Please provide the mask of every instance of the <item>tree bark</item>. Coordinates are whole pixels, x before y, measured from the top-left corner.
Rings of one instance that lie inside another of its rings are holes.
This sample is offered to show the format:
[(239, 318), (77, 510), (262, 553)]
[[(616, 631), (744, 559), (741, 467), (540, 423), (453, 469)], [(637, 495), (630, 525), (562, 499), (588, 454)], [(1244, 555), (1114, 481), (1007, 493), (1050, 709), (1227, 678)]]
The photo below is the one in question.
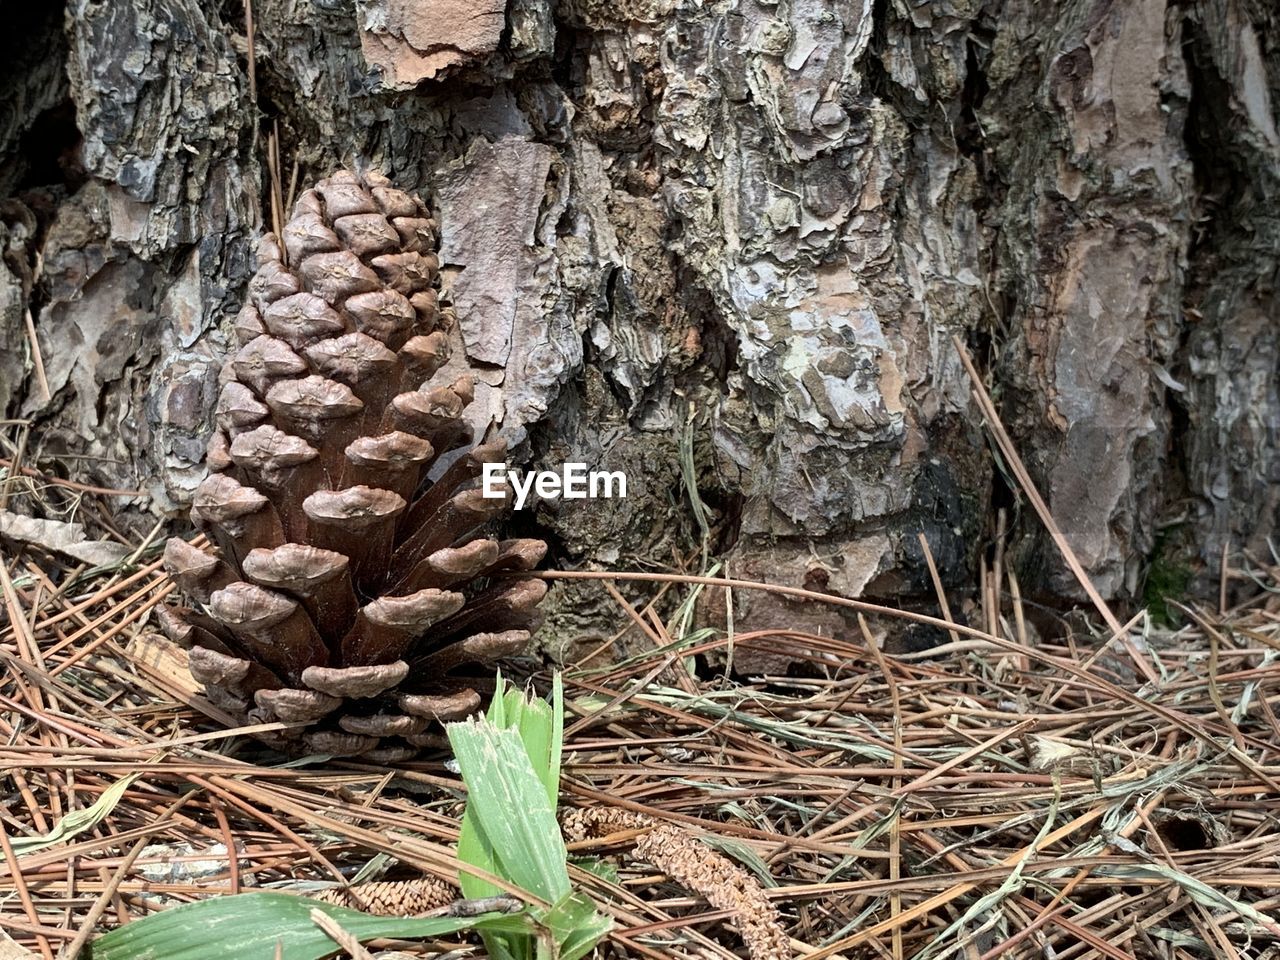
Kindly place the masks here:
[[(0, 273), (0, 404), (32, 421), (44, 456), (90, 456), (78, 469), (100, 484), (149, 489), (158, 510), (179, 514), (199, 480), (218, 373), (249, 272), (251, 239), (272, 225), (266, 145), (278, 133), (282, 193), (348, 164), (376, 168), (428, 198), (440, 217), (446, 288), (460, 315), (461, 356), (480, 378), (475, 415), (513, 440), (519, 462), (546, 467), (573, 460), (629, 475), (626, 501), (544, 501), (532, 519), (563, 563), (602, 567), (696, 562), (705, 535), (691, 491), (709, 513), (711, 547), (732, 575), (925, 604), (933, 592), (916, 536), (924, 532), (949, 589), (972, 584), (1014, 486), (989, 448), (950, 336), (968, 341), (1042, 493), (1094, 582), (1107, 597), (1140, 598), (1151, 561), (1165, 555), (1215, 582), (1223, 548), (1268, 554), (1280, 507), (1277, 262), (1280, 245), (1280, 15), (1264, 0), (825, 2), (818, 0), (564, 0), (259, 0), (212, 5), (190, 0), (69, 0), (63, 17), (24, 13), (5, 71), (0, 143), (4, 265)], [(1010, 509), (1008, 554), (1028, 595), (1071, 599), (1081, 593), (1030, 513)], [(567, 589), (551, 602), (552, 637), (599, 629), (613, 617), (594, 591)], [(826, 613), (756, 601), (742, 622), (834, 629)], [(45, 396), (30, 359), (24, 316), (30, 308), (51, 395)]]

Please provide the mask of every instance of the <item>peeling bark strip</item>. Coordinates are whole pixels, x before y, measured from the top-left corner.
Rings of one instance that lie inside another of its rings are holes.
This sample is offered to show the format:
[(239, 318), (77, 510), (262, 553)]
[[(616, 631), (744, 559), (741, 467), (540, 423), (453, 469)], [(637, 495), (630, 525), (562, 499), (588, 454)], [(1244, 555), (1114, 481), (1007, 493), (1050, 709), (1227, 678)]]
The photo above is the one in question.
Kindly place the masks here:
[[(182, 509), (200, 481), (222, 363), (282, 317), (234, 319), (249, 277), (248, 240), (262, 230), (259, 106), (281, 127), (285, 165), (305, 182), (353, 162), (436, 198), (444, 289), (461, 321), (450, 337), (404, 345), (416, 376), (476, 377), (471, 426), (511, 441), (520, 464), (540, 470), (568, 461), (628, 475), (628, 498), (601, 505), (562, 499), (539, 504), (535, 519), (574, 564), (664, 563), (702, 537), (686, 499), (692, 483), (715, 516), (732, 573), (854, 595), (933, 595), (916, 535), (923, 530), (948, 588), (967, 584), (1006, 482), (992, 466), (949, 336), (960, 332), (989, 373), (1002, 416), (1071, 544), (1105, 595), (1139, 595), (1156, 551), (1214, 578), (1222, 545), (1264, 550), (1280, 509), (1280, 405), (1275, 264), (1280, 245), (1280, 55), (1277, 12), (1251, 0), (936, 3), (536, 0), (462, 6), (442, 0), (254, 0), (258, 105), (249, 102), (243, 24), (193, 0), (69, 0), (64, 18), (29, 16), (30, 35), (7, 60), (0, 179), (0, 402), (35, 421), (44, 453), (74, 455), (102, 486), (155, 490), (162, 508)], [(1015, 520), (1008, 550), (1025, 591), (1050, 596), (1075, 590), (1033, 522)], [(806, 608), (736, 597), (735, 624), (837, 631), (845, 624)], [(548, 602), (553, 634), (599, 629), (609, 602), (569, 590)], [(24, 356), (29, 307), (54, 396), (46, 401)], [(303, 359), (331, 370), (379, 362), (343, 349)], [(217, 414), (249, 433), (272, 413), (235, 405)], [(430, 398), (395, 408), (404, 425), (430, 420)], [(362, 381), (356, 399), (376, 403), (376, 388)], [(280, 351), (243, 364), (290, 362)], [(210, 456), (225, 468), (231, 437)]]
[[(451, 215), (442, 230), (441, 253), (443, 262), (465, 268), (452, 286), (468, 357), (482, 364), (505, 368), (510, 364), (518, 314), (520, 331), (537, 323), (537, 306), (527, 296), (538, 291), (537, 269), (551, 261), (550, 249), (536, 253), (538, 218), (555, 152), (551, 148), (516, 137), (505, 137), (495, 143), (476, 142), (460, 166), (444, 178), (440, 203)], [(499, 232), (492, 230), (499, 218), (505, 227)], [(524, 364), (516, 363), (517, 376)]]
[[(1048, 503), (1079, 557), (1107, 596), (1138, 591), (1143, 559), (1154, 548), (1156, 520), (1168, 490), (1162, 479), (1171, 421), (1167, 411), (1168, 389), (1152, 368), (1172, 366), (1181, 319), (1184, 264), (1191, 223), (1186, 215), (1194, 174), (1180, 137), (1170, 135), (1185, 126), (1187, 83), (1175, 13), (1161, 0), (1132, 4), (1094, 4), (1085, 19), (1063, 19), (1047, 26), (1039, 74), (1025, 76), (1025, 49), (999, 37), (993, 49), (992, 77), (1002, 81), (987, 100), (1037, 116), (1049, 149), (1037, 148), (1023, 130), (1012, 127), (992, 133), (1010, 187), (1001, 215), (1024, 226), (1019, 240), (1003, 237), (1004, 282), (1017, 298), (1007, 322), (1012, 336), (999, 371), (1015, 391), (1019, 438), (1044, 437), (1034, 448)], [(1066, 593), (1070, 573), (1054, 564), (1050, 584)]]
[(505, 0), (449, 0), (424, 3), (419, 0), (357, 0), (356, 6), (363, 54), (369, 65), (380, 70), (383, 83), (391, 89), (412, 89), (419, 81), (435, 79), (452, 67), (476, 62), (497, 50), (505, 24)]

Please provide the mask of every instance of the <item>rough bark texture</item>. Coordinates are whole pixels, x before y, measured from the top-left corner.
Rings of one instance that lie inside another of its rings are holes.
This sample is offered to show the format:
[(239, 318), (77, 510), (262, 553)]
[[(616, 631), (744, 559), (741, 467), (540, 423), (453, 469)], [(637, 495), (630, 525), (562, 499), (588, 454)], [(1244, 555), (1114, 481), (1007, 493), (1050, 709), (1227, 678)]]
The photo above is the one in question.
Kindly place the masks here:
[[(927, 597), (931, 592), (915, 535), (924, 530), (949, 586), (968, 584), (1009, 484), (988, 450), (949, 336), (961, 333), (985, 367), (1005, 419), (1062, 527), (1104, 594), (1137, 597), (1156, 552), (1184, 558), (1211, 580), (1223, 545), (1264, 550), (1279, 509), (1276, 252), (1280, 249), (1280, 16), (1263, 0), (830, 2), (526, 0), (462, 5), (451, 0), (254, 0), (257, 104), (251, 102), (243, 6), (179, 0), (71, 0), (63, 22), (29, 13), (21, 56), (6, 60), (3, 191), (33, 212), (33, 229), (7, 204), (0, 292), (0, 401), (36, 421), (45, 452), (91, 453), (94, 478), (119, 486), (147, 484), (163, 509), (181, 509), (196, 486), (229, 324), (249, 273), (249, 241), (263, 226), (265, 132), (278, 122), (286, 180), (296, 162), (301, 183), (354, 163), (437, 199), (445, 284), (461, 319), (457, 358), (479, 377), (475, 408), (533, 465), (573, 460), (629, 473), (628, 500), (546, 502), (535, 517), (563, 563), (669, 563), (699, 542), (686, 478), (712, 507), (729, 572), (856, 595)], [(1030, 517), (1016, 517), (1010, 547), (1026, 592), (1071, 597), (1078, 591)], [(600, 626), (593, 592), (568, 590), (549, 600), (553, 637)], [(53, 397), (14, 366), (30, 304)], [(831, 628), (817, 614), (758, 603), (752, 621)], [(59, 157), (63, 163), (17, 168), (11, 157)]]

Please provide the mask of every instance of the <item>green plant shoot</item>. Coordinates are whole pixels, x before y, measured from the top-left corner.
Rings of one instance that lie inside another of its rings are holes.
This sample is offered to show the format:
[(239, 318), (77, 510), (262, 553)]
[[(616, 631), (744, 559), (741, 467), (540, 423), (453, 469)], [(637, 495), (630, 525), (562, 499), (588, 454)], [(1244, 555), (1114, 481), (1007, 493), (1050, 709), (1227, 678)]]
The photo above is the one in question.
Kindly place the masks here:
[(519, 919), (525, 923), (480, 928), (488, 951), (497, 960), (575, 960), (589, 952), (610, 927), (611, 921), (597, 912), (589, 899), (571, 889), (566, 852), (556, 817), (563, 732), (563, 691), (560, 676), (555, 676), (551, 703), (526, 695), (499, 678), (498, 689), (485, 717), (447, 725), (447, 732), (469, 796), (458, 843), (458, 858), (464, 865), (458, 879), (465, 895), (471, 898), (493, 896), (506, 892), (466, 869), (468, 865), (510, 882), (535, 902)]

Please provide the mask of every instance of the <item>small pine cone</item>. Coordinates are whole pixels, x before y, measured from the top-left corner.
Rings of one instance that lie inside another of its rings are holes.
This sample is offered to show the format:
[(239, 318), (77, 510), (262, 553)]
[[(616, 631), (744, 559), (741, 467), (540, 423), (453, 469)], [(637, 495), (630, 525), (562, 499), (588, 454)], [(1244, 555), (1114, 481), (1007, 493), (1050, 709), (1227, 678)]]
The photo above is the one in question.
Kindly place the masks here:
[(591, 839), (601, 839), (614, 834), (652, 830), (659, 822), (647, 815), (617, 808), (591, 807), (569, 809), (563, 813), (560, 820), (562, 832), (570, 842), (579, 842)]
[(692, 834), (677, 825), (661, 822), (648, 815), (616, 808), (595, 807), (570, 809), (561, 815), (561, 830), (570, 842), (605, 838), (620, 834), (630, 834), (635, 846), (635, 857), (651, 864), (680, 885), (705, 897), (710, 904), (733, 914), (751, 960), (789, 960), (793, 955), (778, 912), (759, 883), (741, 867), (697, 840)]
[(398, 881), (383, 881), (359, 884), (349, 887), (335, 887), (312, 896), (319, 901), (366, 912), (375, 916), (408, 917), (429, 913), (449, 905), (459, 898), (459, 892), (448, 884), (434, 877), (423, 877), (414, 880)]
[(789, 960), (794, 955), (777, 910), (758, 882), (742, 868), (723, 855), (709, 849), (686, 831), (672, 824), (664, 824), (641, 836), (636, 843), (636, 856), (661, 870), (680, 885), (701, 895), (714, 907), (734, 913), (738, 928), (751, 960)]
[(263, 237), (247, 302), (234, 323), (239, 350), (224, 367), (206, 479), (195, 492), (192, 517), (218, 547), (209, 553), (176, 538), (165, 549), (166, 566), (192, 605), (162, 620), (190, 646), (190, 669), (213, 703), (245, 723), (281, 721), (297, 724), (271, 742), (291, 752), (358, 756), (374, 762), (394, 762), (440, 741), (428, 726), (467, 715), (480, 707), (480, 694), (456, 671), (491, 665), (526, 648), (546, 586), (537, 579), (493, 575), (532, 570), (546, 552), (541, 540), (494, 540), (487, 532), (510, 499), (485, 498), (478, 484), (485, 464), (504, 460), (503, 442), (474, 445), (462, 413), (474, 396), (472, 381), (437, 376), (449, 356), (450, 311), (439, 307), (435, 225), (422, 201), (390, 186), (385, 177), (338, 172), (301, 195), (282, 234)]

